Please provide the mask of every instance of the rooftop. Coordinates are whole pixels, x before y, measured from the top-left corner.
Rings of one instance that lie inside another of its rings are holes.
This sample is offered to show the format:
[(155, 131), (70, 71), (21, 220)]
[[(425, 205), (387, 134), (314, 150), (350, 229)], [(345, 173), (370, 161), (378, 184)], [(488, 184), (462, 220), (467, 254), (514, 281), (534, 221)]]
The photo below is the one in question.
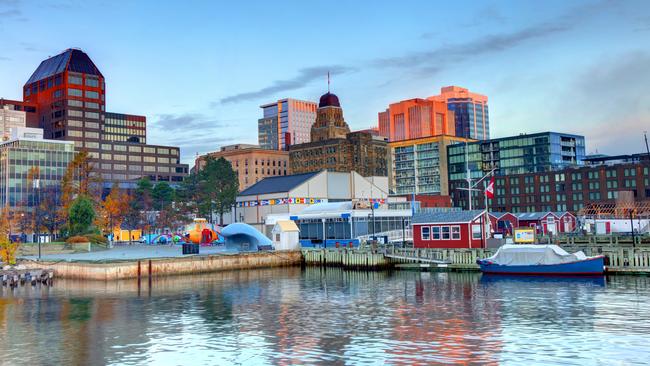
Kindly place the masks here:
[(468, 223), (474, 220), (486, 211), (482, 210), (471, 210), (469, 211), (455, 211), (433, 212), (428, 212), (420, 213), (416, 214), (413, 218), (413, 223)]
[(82, 73), (104, 77), (99, 70), (86, 53), (78, 49), (66, 49), (63, 53), (49, 58), (41, 62), (39, 66), (26, 83), (26, 85), (66, 71)]
[(308, 173), (284, 176), (268, 177), (258, 182), (250, 187), (239, 193), (239, 196), (243, 196), (264, 194), (284, 192), (287, 192), (310, 179), (320, 173), (320, 171)]

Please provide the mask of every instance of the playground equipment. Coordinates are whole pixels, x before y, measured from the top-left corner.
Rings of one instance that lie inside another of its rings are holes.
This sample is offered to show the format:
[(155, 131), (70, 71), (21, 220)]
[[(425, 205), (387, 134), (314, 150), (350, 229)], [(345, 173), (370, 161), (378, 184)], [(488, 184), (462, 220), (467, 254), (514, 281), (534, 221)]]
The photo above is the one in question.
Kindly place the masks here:
[(202, 244), (223, 243), (224, 241), (223, 237), (221, 234), (221, 230), (218, 226), (208, 223), (206, 219), (202, 218), (196, 218), (193, 223), (187, 226), (186, 229), (187, 234), (185, 240), (195, 244)]

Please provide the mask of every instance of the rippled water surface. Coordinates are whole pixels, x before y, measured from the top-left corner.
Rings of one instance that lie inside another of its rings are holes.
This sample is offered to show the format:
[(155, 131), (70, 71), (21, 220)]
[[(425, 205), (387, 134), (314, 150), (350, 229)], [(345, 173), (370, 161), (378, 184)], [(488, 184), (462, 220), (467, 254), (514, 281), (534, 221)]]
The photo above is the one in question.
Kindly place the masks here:
[(41, 364), (84, 365), (105, 364), (122, 365), (161, 364), (165, 365), (290, 364), (401, 364), (482, 363), (528, 365), (650, 364), (650, 277), (615, 277), (595, 279), (529, 279), (487, 276), (474, 273), (361, 272), (314, 268), (283, 268), (157, 279), (149, 286), (148, 282), (127, 281), (112, 283), (57, 280), (53, 287), (26, 287), (0, 290), (0, 365)]

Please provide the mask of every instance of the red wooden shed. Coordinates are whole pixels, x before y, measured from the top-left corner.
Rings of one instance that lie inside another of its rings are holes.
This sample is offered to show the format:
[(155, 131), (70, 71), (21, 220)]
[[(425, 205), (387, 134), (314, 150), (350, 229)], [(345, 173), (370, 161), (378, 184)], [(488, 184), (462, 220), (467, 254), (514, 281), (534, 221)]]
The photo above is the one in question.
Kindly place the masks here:
[(485, 242), (488, 234), (489, 220), (485, 210), (474, 210), (470, 211), (456, 211), (432, 212), (416, 214), (413, 218), (413, 239), (415, 248), (485, 248)]
[(519, 227), (519, 221), (517, 217), (513, 214), (508, 212), (489, 212), (488, 216), (490, 220), (492, 233), (495, 234), (501, 234), (505, 236), (512, 236), (515, 228)]
[(537, 234), (542, 234), (546, 235), (550, 232), (557, 234), (558, 232), (558, 217), (552, 212), (530, 212), (526, 213), (520, 213), (516, 215), (519, 221), (519, 227), (531, 227), (535, 228)]

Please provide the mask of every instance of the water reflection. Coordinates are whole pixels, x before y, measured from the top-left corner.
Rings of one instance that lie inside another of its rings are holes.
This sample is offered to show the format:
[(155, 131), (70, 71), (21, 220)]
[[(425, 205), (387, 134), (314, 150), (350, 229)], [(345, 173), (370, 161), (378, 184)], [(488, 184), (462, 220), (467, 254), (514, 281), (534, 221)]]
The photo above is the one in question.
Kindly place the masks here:
[(103, 282), (57, 281), (53, 287), (26, 287), (0, 290), (0, 364), (309, 364), (381, 363), (402, 364), (461, 363), (511, 363), (520, 364), (637, 362), (649, 359), (645, 339), (650, 330), (650, 279), (645, 277), (617, 277), (601, 279), (533, 279), (483, 276), (473, 273), (355, 272), (310, 267), (228, 272), (199, 276), (158, 278), (149, 284), (135, 281)]

